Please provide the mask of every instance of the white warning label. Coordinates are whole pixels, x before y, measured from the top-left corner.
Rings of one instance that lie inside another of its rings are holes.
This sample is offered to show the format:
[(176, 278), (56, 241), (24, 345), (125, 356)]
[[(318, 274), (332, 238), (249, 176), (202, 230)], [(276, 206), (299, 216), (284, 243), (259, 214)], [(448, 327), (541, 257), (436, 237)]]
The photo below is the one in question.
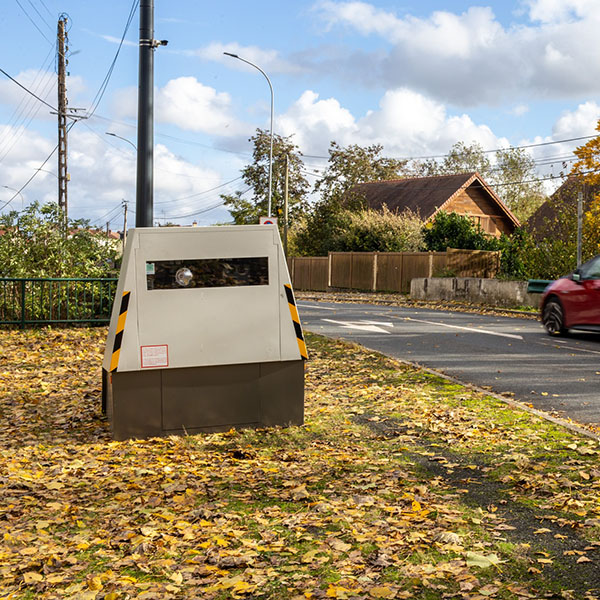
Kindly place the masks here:
[(168, 367), (168, 345), (151, 345), (149, 346), (141, 346), (141, 368), (153, 368)]

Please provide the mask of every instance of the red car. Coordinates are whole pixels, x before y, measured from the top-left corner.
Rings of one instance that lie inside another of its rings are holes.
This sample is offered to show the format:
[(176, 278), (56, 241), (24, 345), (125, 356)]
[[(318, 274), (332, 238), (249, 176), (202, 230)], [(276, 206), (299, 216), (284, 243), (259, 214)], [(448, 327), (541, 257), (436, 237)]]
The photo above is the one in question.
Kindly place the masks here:
[(548, 333), (555, 336), (565, 335), (569, 329), (573, 329), (600, 332), (600, 255), (583, 264), (571, 274), (557, 280), (548, 286), (542, 295), (541, 312), (542, 321)]

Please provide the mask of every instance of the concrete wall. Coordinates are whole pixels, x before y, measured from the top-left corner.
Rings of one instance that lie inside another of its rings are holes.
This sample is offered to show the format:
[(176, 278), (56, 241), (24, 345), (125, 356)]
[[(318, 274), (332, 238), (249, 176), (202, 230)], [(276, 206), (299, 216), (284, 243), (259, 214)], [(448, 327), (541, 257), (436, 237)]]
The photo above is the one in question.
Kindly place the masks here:
[(527, 293), (527, 282), (519, 281), (503, 281), (494, 279), (472, 278), (414, 278), (411, 283), (410, 298), (417, 300), (442, 300), (466, 302), (511, 308), (525, 306), (539, 307), (541, 294), (533, 294)]

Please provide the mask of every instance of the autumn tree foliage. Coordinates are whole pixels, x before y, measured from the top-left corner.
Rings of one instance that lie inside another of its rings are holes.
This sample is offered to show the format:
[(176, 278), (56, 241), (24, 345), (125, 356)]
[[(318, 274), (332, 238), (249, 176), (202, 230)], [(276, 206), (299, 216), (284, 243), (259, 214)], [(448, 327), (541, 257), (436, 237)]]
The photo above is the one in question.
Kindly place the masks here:
[[(574, 165), (571, 174), (581, 182), (581, 188), (586, 198), (586, 210), (584, 215), (583, 232), (583, 245), (585, 253), (590, 256), (600, 253), (600, 134), (583, 145), (577, 148), (574, 152), (578, 159)], [(595, 130), (600, 133), (600, 119)]]

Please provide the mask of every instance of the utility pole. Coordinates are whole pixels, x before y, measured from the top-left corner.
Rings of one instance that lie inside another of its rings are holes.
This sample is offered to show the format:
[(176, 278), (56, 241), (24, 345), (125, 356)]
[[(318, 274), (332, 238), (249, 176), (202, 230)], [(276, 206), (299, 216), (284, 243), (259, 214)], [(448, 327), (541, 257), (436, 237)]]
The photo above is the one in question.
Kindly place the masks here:
[(123, 230), (123, 250), (124, 250), (126, 242), (127, 232), (127, 219), (128, 205), (127, 201), (123, 198), (124, 219)]
[(286, 154), (285, 171), (285, 178), (284, 201), (284, 250), (286, 259), (288, 255), (288, 199), (289, 165), (289, 156), (290, 155)]
[(139, 8), (140, 14), (139, 43), (138, 118), (137, 159), (136, 203), (136, 227), (152, 227), (153, 221), (153, 103), (154, 41), (154, 0), (141, 0)]
[(582, 237), (583, 215), (583, 192), (579, 191), (577, 195), (577, 260), (577, 269), (581, 265), (582, 259)]
[(57, 36), (58, 98), (58, 203), (64, 223), (65, 233), (67, 228), (68, 218), (68, 210), (67, 187), (68, 178), (67, 165), (67, 107), (66, 84), (66, 65), (67, 37), (66, 30), (67, 16), (62, 14), (58, 21)]

